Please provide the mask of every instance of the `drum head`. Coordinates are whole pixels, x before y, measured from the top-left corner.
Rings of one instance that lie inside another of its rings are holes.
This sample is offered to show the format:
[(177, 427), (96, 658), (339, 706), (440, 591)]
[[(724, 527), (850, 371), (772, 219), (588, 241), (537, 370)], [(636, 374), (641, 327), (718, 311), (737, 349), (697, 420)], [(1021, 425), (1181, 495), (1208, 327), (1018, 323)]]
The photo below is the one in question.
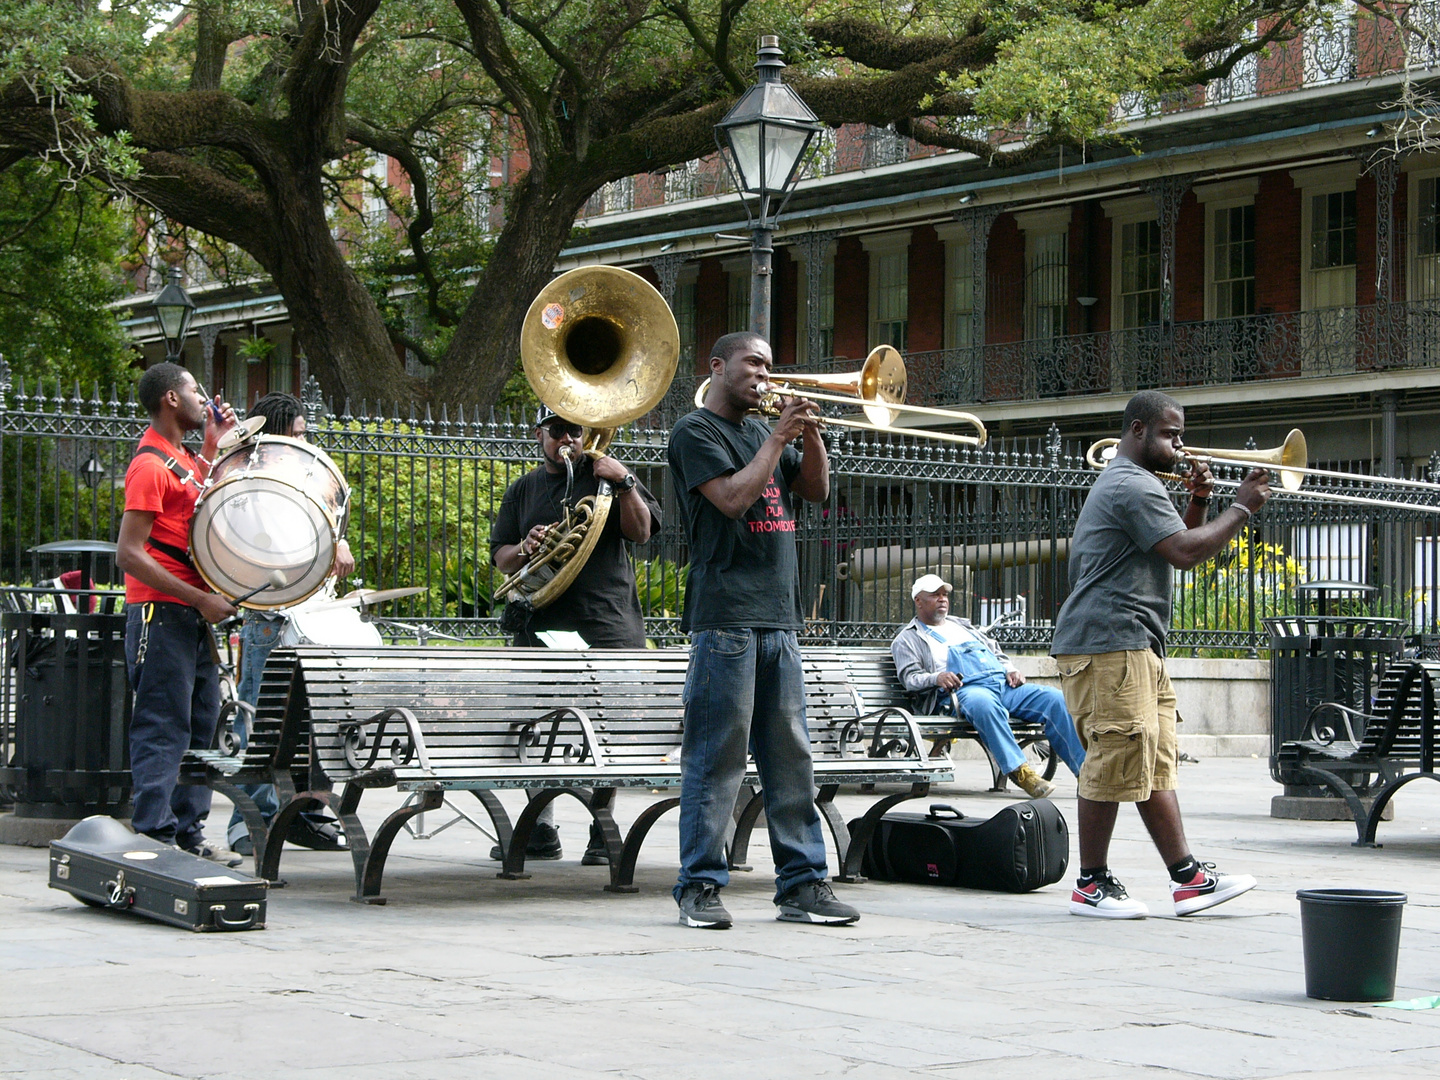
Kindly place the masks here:
[[(191, 527), (191, 555), (201, 575), (216, 591), (235, 598), (269, 582), (270, 586), (244, 603), (245, 608), (280, 609), (299, 603), (322, 587), (333, 565), (339, 525), (348, 501), (348, 488), (331, 459), (316, 447), (289, 438), (260, 436), (252, 442), (238, 447), (217, 461), (210, 475), (211, 484), (197, 503)], [(284, 586), (272, 584), (276, 571), (284, 577)]]

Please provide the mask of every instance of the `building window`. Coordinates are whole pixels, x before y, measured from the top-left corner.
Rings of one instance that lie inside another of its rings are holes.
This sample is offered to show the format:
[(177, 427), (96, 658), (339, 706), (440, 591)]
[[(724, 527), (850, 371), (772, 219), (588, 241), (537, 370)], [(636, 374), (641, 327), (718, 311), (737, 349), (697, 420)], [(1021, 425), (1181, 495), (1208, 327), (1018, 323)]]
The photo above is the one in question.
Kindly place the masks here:
[(747, 259), (746, 269), (729, 271), (728, 278), (727, 332), (737, 332), (750, 330), (751, 276)]
[(1417, 301), (1429, 301), (1440, 298), (1440, 210), (1437, 206), (1437, 177), (1433, 175), (1416, 179), (1414, 188), (1413, 213), (1415, 238), (1414, 245), (1414, 268), (1411, 277), (1410, 298)]
[(1158, 220), (1120, 222), (1120, 268), (1119, 329), (1129, 329), (1155, 325), (1160, 322), (1163, 293), (1161, 267), (1161, 235)]
[(1317, 271), (1353, 266), (1356, 261), (1356, 196), (1354, 189), (1315, 195), (1311, 197), (1311, 215), (1310, 270)]
[(293, 351), (292, 341), (287, 337), (276, 342), (269, 358), (269, 387), (271, 392), (295, 394)]
[(1068, 309), (1068, 232), (1027, 232), (1025, 303), (1025, 336), (1027, 340), (1047, 340), (1065, 335)]
[(365, 227), (372, 230), (379, 230), (389, 225), (389, 210), (385, 194), (389, 186), (389, 157), (380, 153), (365, 170), (362, 204), (362, 214)]
[(242, 411), (247, 411), (253, 403), (249, 399), (248, 393), (249, 381), (249, 365), (244, 357), (239, 356), (234, 347), (226, 347), (223, 399)]
[(976, 344), (973, 321), (975, 302), (975, 284), (973, 250), (969, 236), (946, 241), (946, 279), (945, 302), (947, 348), (962, 349)]
[(1255, 223), (1254, 204), (1215, 208), (1211, 218), (1212, 317), (1218, 319), (1236, 318), (1255, 314)]
[(881, 344), (888, 344), (902, 351), (906, 349), (908, 325), (908, 265), (911, 230), (904, 230), (899, 232), (861, 236), (861, 242), (869, 257), (869, 344), (872, 348)]
[(875, 294), (876, 316), (872, 334), (872, 345), (889, 344), (903, 352), (906, 346), (908, 307), (908, 251), (879, 253), (874, 261), (877, 278)]

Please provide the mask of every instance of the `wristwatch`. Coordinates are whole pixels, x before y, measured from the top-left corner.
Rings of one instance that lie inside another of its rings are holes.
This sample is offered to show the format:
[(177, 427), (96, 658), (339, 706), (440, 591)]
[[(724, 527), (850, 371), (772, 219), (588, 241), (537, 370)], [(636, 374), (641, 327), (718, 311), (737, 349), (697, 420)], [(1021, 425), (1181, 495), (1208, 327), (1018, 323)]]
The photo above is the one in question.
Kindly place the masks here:
[(627, 473), (624, 479), (618, 482), (613, 483), (612, 487), (615, 492), (623, 494), (632, 490), (637, 486), (638, 480), (634, 473)]

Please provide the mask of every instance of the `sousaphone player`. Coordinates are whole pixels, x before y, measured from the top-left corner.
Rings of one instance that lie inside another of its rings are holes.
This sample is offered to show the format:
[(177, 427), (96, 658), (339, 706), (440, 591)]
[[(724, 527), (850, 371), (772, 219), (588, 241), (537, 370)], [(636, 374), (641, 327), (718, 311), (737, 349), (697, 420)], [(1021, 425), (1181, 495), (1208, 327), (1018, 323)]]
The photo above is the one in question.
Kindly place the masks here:
[[(516, 646), (540, 646), (542, 631), (571, 631), (595, 648), (645, 648), (646, 640), (629, 545), (645, 542), (661, 528), (661, 507), (653, 495), (624, 463), (604, 452), (613, 428), (649, 411), (669, 387), (678, 357), (678, 331), (663, 299), (646, 281), (624, 270), (594, 266), (560, 276), (533, 301), (522, 338), (522, 359), (531, 384), (548, 403), (538, 411), (535, 428), (542, 463), (509, 486), (504, 495), (490, 536), (492, 562), (510, 577), (497, 592), (509, 601), (504, 622)], [(548, 805), (527, 843), (526, 858), (560, 859), (561, 844)], [(595, 866), (609, 861), (601, 833), (593, 827), (582, 863)]]

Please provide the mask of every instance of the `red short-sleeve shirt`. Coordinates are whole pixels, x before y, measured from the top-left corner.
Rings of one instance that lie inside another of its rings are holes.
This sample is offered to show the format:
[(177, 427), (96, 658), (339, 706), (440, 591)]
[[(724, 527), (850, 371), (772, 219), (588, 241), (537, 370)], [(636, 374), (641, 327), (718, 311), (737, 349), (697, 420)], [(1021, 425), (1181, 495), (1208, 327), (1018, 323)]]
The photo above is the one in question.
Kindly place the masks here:
[[(156, 514), (149, 537), (181, 550), (187, 550), (190, 524), (200, 492), (195, 483), (183, 483), (165, 464), (165, 459), (174, 456), (183, 468), (194, 471), (197, 479), (204, 477), (199, 460), (183, 447), (176, 448), (152, 428), (147, 429), (138, 447), (155, 447), (163, 456), (148, 453), (137, 453), (129, 465), (125, 478), (125, 509)], [(159, 564), (182, 581), (209, 592), (208, 586), (193, 567), (185, 565), (150, 545), (147, 549)], [(126, 574), (126, 601), (132, 603), (161, 602), (184, 603)]]

